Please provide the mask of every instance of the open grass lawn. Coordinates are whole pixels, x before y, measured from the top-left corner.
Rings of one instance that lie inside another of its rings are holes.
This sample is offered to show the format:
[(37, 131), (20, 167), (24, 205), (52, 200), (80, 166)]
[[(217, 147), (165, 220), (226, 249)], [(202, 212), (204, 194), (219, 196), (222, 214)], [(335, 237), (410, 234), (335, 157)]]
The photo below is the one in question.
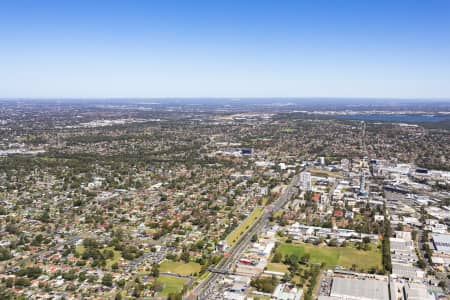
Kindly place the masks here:
[(251, 293), (252, 294), (254, 298), (252, 299), (265, 300), (270, 300), (271, 298), (271, 297), (264, 295), (255, 294)]
[(178, 274), (183, 275), (191, 275), (195, 273), (199, 273), (201, 268), (200, 264), (193, 262), (186, 263), (182, 262), (177, 262), (169, 260), (164, 260), (160, 265), (160, 272), (169, 272)]
[(80, 253), (78, 254), (83, 254), (85, 250), (85, 247), (82, 245), (77, 245), (76, 248), (76, 252)]
[(336, 266), (340, 266), (348, 268), (355, 264), (358, 270), (362, 269), (367, 272), (371, 267), (382, 268), (381, 255), (381, 251), (377, 248), (375, 244), (371, 244), (371, 249), (367, 251), (358, 250), (349, 245), (346, 247), (315, 246), (310, 244), (293, 244), (283, 243), (277, 248), (277, 252), (280, 252), (283, 256), (292, 254), (296, 254), (301, 257), (306, 254), (310, 254), (310, 263), (324, 263), (329, 267)]
[(251, 226), (257, 219), (261, 214), (263, 212), (263, 208), (261, 207), (257, 207), (237, 228), (230, 233), (226, 239), (227, 245), (232, 246), (245, 231), (251, 227)]
[(340, 178), (343, 176), (339, 174), (334, 172), (318, 169), (311, 169), (310, 171), (314, 176), (314, 174), (321, 175), (326, 175), (332, 177)]
[(268, 199), (269, 198), (265, 196), (265, 197), (262, 198), (262, 206), (265, 206), (267, 203)]
[(267, 270), (270, 271), (280, 272), (287, 273), (288, 271), (288, 266), (282, 263), (269, 263), (267, 266)]
[(158, 294), (159, 297), (163, 297), (166, 296), (171, 293), (175, 293), (180, 292), (183, 288), (183, 287), (187, 280), (183, 278), (177, 278), (177, 277), (161, 275), (161, 276), (156, 280), (163, 285), (163, 290), (159, 293)]

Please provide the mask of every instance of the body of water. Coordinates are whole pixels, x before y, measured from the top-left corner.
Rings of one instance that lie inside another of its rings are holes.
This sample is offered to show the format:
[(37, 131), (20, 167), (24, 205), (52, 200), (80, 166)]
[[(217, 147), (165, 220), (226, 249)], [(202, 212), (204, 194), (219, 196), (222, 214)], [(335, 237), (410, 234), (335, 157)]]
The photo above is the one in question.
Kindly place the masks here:
[(344, 119), (358, 120), (371, 121), (378, 121), (393, 122), (416, 123), (436, 122), (440, 122), (450, 120), (450, 116), (446, 116), (424, 115), (406, 115), (400, 114), (402, 115), (339, 115), (335, 118)]

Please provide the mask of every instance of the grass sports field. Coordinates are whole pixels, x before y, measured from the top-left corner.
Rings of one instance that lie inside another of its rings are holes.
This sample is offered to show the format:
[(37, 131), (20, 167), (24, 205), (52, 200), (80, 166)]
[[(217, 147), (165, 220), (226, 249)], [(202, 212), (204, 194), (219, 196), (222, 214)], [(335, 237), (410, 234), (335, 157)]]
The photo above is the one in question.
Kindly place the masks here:
[(245, 231), (251, 227), (251, 226), (261, 214), (263, 212), (263, 208), (261, 207), (257, 207), (237, 228), (230, 233), (226, 239), (227, 245), (232, 246)]
[(191, 275), (197, 273), (199, 273), (201, 268), (200, 264), (193, 262), (186, 263), (182, 262), (177, 262), (169, 260), (164, 260), (160, 265), (160, 272), (168, 272), (183, 275)]
[(349, 268), (355, 263), (357, 270), (361, 269), (367, 272), (372, 266), (378, 269), (382, 269), (381, 252), (374, 244), (371, 245), (371, 249), (366, 251), (356, 249), (351, 246), (341, 247), (316, 246), (309, 244), (295, 244), (283, 243), (277, 248), (277, 252), (280, 252), (283, 256), (287, 255), (296, 254), (300, 257), (306, 254), (310, 254), (310, 263), (325, 263), (328, 267), (339, 266)]
[(175, 293), (180, 292), (183, 288), (183, 287), (187, 280), (183, 278), (180, 278), (169, 276), (162, 275), (156, 280), (164, 286), (163, 290), (159, 293), (158, 294), (159, 297), (163, 297), (166, 296), (171, 293)]

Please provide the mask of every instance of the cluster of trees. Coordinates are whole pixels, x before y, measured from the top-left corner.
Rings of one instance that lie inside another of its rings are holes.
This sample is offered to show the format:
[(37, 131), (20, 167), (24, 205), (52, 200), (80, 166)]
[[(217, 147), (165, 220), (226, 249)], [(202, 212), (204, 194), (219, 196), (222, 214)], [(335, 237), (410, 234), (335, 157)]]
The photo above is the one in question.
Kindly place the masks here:
[(102, 279), (102, 284), (105, 286), (111, 287), (113, 284), (113, 278), (111, 274), (109, 273), (105, 273)]
[(9, 249), (2, 247), (0, 247), (0, 261), (8, 260), (9, 259), (13, 257), (13, 256), (10, 251)]
[(390, 272), (392, 271), (392, 267), (390, 251), (390, 242), (389, 238), (391, 237), (392, 233), (392, 231), (389, 219), (387, 215), (385, 213), (384, 218), (384, 228), (382, 244), (382, 261), (383, 267), (385, 272)]
[(183, 247), (182, 254), (181, 252), (180, 259), (186, 263), (188, 263), (190, 260), (190, 255), (188, 249), (185, 247)]
[[(16, 278), (10, 277), (8, 278), (4, 281), (6, 288), (14, 288), (12, 287), (20, 288), (27, 287), (31, 285), (31, 279), (35, 279), (39, 277), (43, 272), (42, 268), (36, 267), (25, 267), (27, 268), (22, 268), (17, 271), (16, 271), (15, 275), (18, 276)], [(4, 298), (0, 296), (0, 299), (8, 299), (8, 297)], [(0, 295), (2, 295), (2, 294), (0, 290)]]
[(122, 256), (124, 259), (131, 260), (135, 259), (143, 255), (143, 252), (136, 247), (137, 246), (130, 245), (125, 247), (121, 250), (122, 252)]
[(23, 277), (24, 276), (34, 279), (38, 278), (43, 272), (43, 271), (41, 268), (37, 267), (26, 267), (28, 268), (23, 268), (18, 270), (15, 274), (15, 275)]
[(313, 266), (310, 272), (310, 277), (309, 284), (304, 296), (304, 300), (312, 300), (313, 298), (314, 287), (316, 286), (318, 278), (320, 271), (320, 267), (318, 266)]
[[(310, 254), (306, 254), (300, 257), (300, 256), (296, 254), (286, 255), (283, 260), (282, 254), (278, 252), (275, 252), (272, 258), (272, 262), (277, 263), (282, 262), (289, 266), (289, 274), (284, 275), (283, 281), (287, 282), (291, 280), (296, 275), (300, 276), (301, 280), (300, 286), (305, 282), (309, 282), (308, 289), (305, 294), (305, 299), (313, 299), (312, 297), (314, 286), (316, 285), (318, 276), (320, 272), (320, 269), (325, 265), (317, 265), (309, 264), (310, 260)], [(301, 268), (301, 264), (307, 267), (305, 268)]]
[[(13, 295), (12, 291), (8, 290), (5, 285), (0, 285), (0, 299), (9, 300), (13, 300), (16, 298)], [(24, 295), (22, 299), (26, 299)]]
[[(304, 264), (305, 265), (309, 262), (310, 258), (310, 254), (306, 254), (301, 257), (300, 257), (296, 254), (292, 254), (290, 255), (286, 255), (284, 259), (283, 263), (289, 266), (289, 268), (290, 272), (294, 274), (295, 273), (297, 272), (300, 266), (300, 264)], [(280, 262), (281, 260), (281, 254), (278, 252), (276, 252), (273, 257), (272, 262)]]
[(424, 231), (423, 234), (423, 241), (424, 241), (423, 245), (423, 249), (425, 253), (425, 258), (430, 262), (428, 263), (432, 263), (432, 251), (428, 243), (429, 238), (428, 231)]
[[(353, 229), (359, 233), (374, 234), (382, 234), (383, 230), (383, 226), (379, 223), (374, 220), (374, 215), (383, 213), (383, 206), (379, 205), (372, 208), (367, 203), (365, 206), (361, 206), (359, 214), (361, 215), (362, 219), (358, 221), (356, 219), (350, 220), (349, 224), (345, 228), (349, 229)], [(350, 207), (347, 207), (347, 210), (350, 210)]]
[(183, 294), (180, 292), (178, 293), (169, 293), (168, 296), (168, 298), (166, 299), (171, 300), (182, 300), (182, 298)]
[(365, 251), (370, 250), (370, 244), (371, 242), (369, 237), (364, 237), (362, 241), (363, 242), (357, 242), (355, 245), (358, 250), (363, 250)]
[(131, 283), (132, 288), (133, 286), (133, 291), (132, 296), (138, 298), (140, 297), (143, 289), (144, 289), (144, 285), (143, 285), (138, 277), (136, 277), (134, 282)]
[(151, 272), (152, 276), (156, 278), (159, 277), (160, 272), (159, 268), (159, 264), (155, 263), (152, 265)]
[(122, 256), (124, 259), (131, 260), (135, 259), (143, 255), (143, 251), (137, 248), (136, 246), (132, 245), (126, 245), (122, 242), (123, 238), (124, 238), (122, 233), (118, 232), (117, 232), (113, 234), (115, 235), (115, 236), (109, 245), (109, 246), (113, 247), (117, 251), (121, 251)]
[(62, 273), (62, 276), (64, 280), (72, 281), (73, 280), (77, 279), (78, 277), (74, 270), (70, 270), (70, 271)]
[(42, 222), (47, 223), (49, 223), (51, 221), (49, 212), (49, 208), (46, 208), (41, 215), (40, 215), (38, 219)]
[[(101, 251), (100, 252), (99, 246), (96, 240), (92, 239), (84, 239), (83, 241), (83, 245), (85, 248), (81, 255), (81, 259), (86, 260), (91, 258), (95, 261), (93, 261), (93, 265), (98, 266), (105, 266), (106, 264), (106, 254), (105, 257)], [(75, 254), (76, 256), (80, 256), (80, 255), (77, 251)]]
[(259, 291), (266, 293), (273, 293), (273, 292), (279, 281), (278, 280), (275, 276), (271, 276), (273, 277), (261, 277), (254, 279), (252, 279), (250, 283), (252, 287), (254, 287)]
[[(102, 249), (96, 240), (87, 238), (83, 242), (84, 250), (81, 254), (75, 250), (75, 256), (80, 257), (84, 260), (92, 259), (94, 260), (92, 264), (94, 266), (106, 266), (106, 260), (114, 258), (114, 251), (110, 249)], [(122, 257), (128, 260), (132, 260), (142, 255), (144, 253), (136, 247), (132, 245), (127, 246), (120, 242), (116, 242), (118, 243), (113, 243), (114, 249), (122, 252)], [(84, 265), (86, 262), (80, 261), (76, 264), (80, 265)], [(117, 270), (118, 266), (115, 263), (112, 267)]]
[(15, 287), (19, 288), (23, 287), (27, 287), (31, 285), (31, 280), (27, 278), (19, 277), (13, 278), (11, 277), (6, 280), (6, 287), (10, 288)]

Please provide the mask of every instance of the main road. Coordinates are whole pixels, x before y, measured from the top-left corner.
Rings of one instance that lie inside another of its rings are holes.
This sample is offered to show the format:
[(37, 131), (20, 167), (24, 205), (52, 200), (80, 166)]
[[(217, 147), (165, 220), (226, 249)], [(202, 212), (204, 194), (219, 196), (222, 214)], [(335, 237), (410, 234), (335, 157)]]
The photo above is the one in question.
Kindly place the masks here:
[[(229, 251), (229, 255), (223, 258), (214, 268), (216, 270), (223, 270), (223, 272), (229, 271), (245, 249), (247, 248), (251, 241), (252, 236), (259, 233), (267, 224), (272, 211), (276, 211), (280, 209), (290, 200), (293, 193), (293, 187), (299, 183), (299, 175), (295, 175), (288, 186), (280, 197), (273, 203), (264, 209), (263, 213), (260, 216), (255, 222), (239, 239), (231, 248)], [(209, 295), (213, 292), (213, 290), (218, 284), (222, 274), (218, 273), (212, 273), (195, 287), (188, 298), (189, 299), (209, 299)]]

